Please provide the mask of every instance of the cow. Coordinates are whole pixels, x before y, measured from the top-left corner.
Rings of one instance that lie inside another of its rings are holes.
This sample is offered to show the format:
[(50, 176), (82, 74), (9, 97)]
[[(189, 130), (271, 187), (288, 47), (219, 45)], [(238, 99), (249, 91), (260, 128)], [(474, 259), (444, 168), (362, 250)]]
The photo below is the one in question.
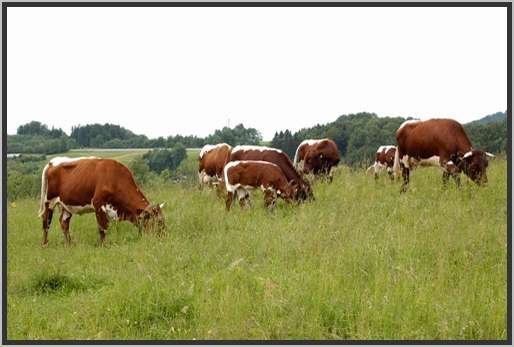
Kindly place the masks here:
[(110, 220), (127, 220), (138, 226), (139, 230), (154, 228), (161, 230), (165, 228), (165, 221), (161, 210), (164, 204), (151, 205), (134, 181), (133, 175), (127, 167), (114, 160), (95, 157), (81, 157), (77, 158), (57, 157), (52, 159), (44, 168), (42, 174), (41, 197), (39, 215), (42, 219), (43, 229), (42, 246), (48, 245), (48, 232), (52, 219), (54, 209), (58, 204), (61, 211), (59, 222), (63, 231), (66, 246), (71, 243), (69, 228), (71, 218), (74, 214), (95, 213), (100, 236), (99, 245), (103, 244), (108, 226)]
[(332, 181), (332, 176), (331, 169), (339, 164), (340, 156), (336, 142), (326, 138), (324, 139), (310, 139), (302, 141), (295, 152), (294, 163), (295, 168), (299, 168), (301, 163), (303, 163), (302, 167), (305, 174), (313, 173), (315, 175), (321, 175), (327, 177)]
[(224, 142), (216, 145), (205, 145), (199, 153), (198, 162), (199, 160), (198, 174), (200, 186), (207, 185), (219, 185), (222, 180), (223, 172), (223, 168), (230, 158), (232, 147)]
[(289, 203), (293, 199), (295, 192), (298, 188), (298, 184), (291, 180), (289, 183), (281, 168), (277, 165), (266, 161), (244, 160), (242, 161), (232, 161), (227, 164), (224, 169), (224, 181), (227, 193), (226, 204), (227, 211), (229, 211), (233, 201), (234, 195), (237, 195), (241, 207), (244, 207), (249, 200), (249, 189), (259, 188), (263, 191), (265, 206), (269, 208), (273, 207), (278, 197), (280, 197)]
[(443, 168), (443, 185), (446, 186), (451, 175), (460, 186), (460, 172), (464, 172), (470, 179), (479, 185), (487, 183), (486, 171), (488, 164), (488, 157), (494, 157), (494, 155), (478, 149), (474, 149), (462, 125), (453, 119), (430, 119), (425, 121), (417, 120), (407, 120), (396, 131), (397, 149), (395, 156), (394, 167), (396, 174), (402, 173), (403, 181), (401, 192), (406, 192), (408, 187), (410, 170), (418, 165), (425, 166), (437, 166)]
[(304, 201), (308, 199), (314, 199), (314, 198), (310, 184), (297, 172), (287, 154), (278, 149), (262, 146), (237, 145), (233, 148), (230, 157), (230, 161), (251, 160), (259, 160), (273, 163), (280, 167), (284, 173), (288, 181), (292, 181), (298, 185), (298, 189), (294, 196), (294, 200), (299, 201)]
[(394, 168), (394, 161), (396, 150), (396, 146), (390, 145), (385, 145), (379, 147), (376, 153), (375, 160), (374, 164), (369, 167), (366, 171), (366, 173), (370, 172), (373, 168), (374, 174), (375, 179), (378, 179), (379, 172), (386, 169), (389, 176), (392, 181), (394, 181), (393, 166)]

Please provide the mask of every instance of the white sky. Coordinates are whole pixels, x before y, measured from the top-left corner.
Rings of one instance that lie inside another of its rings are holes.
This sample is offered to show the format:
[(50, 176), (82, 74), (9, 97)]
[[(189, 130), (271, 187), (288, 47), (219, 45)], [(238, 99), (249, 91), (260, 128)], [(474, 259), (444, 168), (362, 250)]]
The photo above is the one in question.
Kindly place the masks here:
[(268, 141), (277, 130), (294, 130), (335, 120), (339, 115), (363, 111), (374, 112), (381, 116), (452, 117), (464, 123), (507, 108), (507, 8), (165, 8), (9, 8), (8, 12), (8, 134), (14, 134), (18, 126), (34, 119), (70, 132), (72, 125), (98, 122), (119, 124), (137, 133), (153, 137), (179, 134), (205, 136), (226, 125), (229, 117), (231, 127), (242, 122), (245, 126), (257, 128)]

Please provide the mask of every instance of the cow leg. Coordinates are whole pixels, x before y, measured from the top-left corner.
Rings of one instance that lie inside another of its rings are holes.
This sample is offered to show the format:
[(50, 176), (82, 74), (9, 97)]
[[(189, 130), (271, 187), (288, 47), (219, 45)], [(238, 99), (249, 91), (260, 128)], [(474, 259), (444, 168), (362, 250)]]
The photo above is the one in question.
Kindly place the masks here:
[(249, 192), (245, 189), (238, 189), (237, 192), (239, 203), (241, 208), (243, 208), (248, 205), (249, 207)]
[(378, 162), (375, 162), (374, 166), (373, 164), (374, 172), (374, 176), (375, 180), (378, 180), (379, 177), (380, 167)]
[(204, 182), (203, 181), (203, 172), (199, 172), (198, 175), (199, 182), (198, 185), (198, 189), (201, 190), (203, 189)]
[(217, 196), (220, 198), (224, 196), (225, 194), (225, 185), (223, 181), (218, 181), (217, 185), (216, 186), (217, 190), (216, 188)]
[(455, 181), (456, 184), (459, 189), (461, 185), (460, 182), (461, 184), (460, 179), (460, 175), (458, 174), (453, 174), (452, 176)]
[(400, 193), (404, 193), (407, 191), (409, 182), (410, 171), (411, 170), (403, 165), (402, 166), (402, 173), (403, 181)]
[(232, 192), (227, 192), (226, 205), (226, 210), (229, 211), (232, 204), (233, 200), (234, 193)]
[(444, 171), (443, 173), (442, 180), (444, 189), (445, 188), (447, 188), (450, 175), (450, 173), (446, 171)]
[(388, 167), (387, 170), (388, 175), (392, 183), (393, 181), (394, 183), (394, 173), (392, 168), (390, 167)]
[(101, 209), (101, 205), (93, 203), (93, 204), (95, 208), (95, 213), (97, 221), (99, 232), (99, 244), (101, 247), (104, 243), (105, 237), (105, 231), (107, 230), (108, 226), (108, 219), (106, 213)]
[(335, 166), (333, 166), (329, 168), (328, 172), (329, 178), (329, 182), (332, 183), (334, 174)]
[(45, 209), (42, 218), (43, 231), (42, 246), (44, 247), (48, 245), (48, 231), (52, 220), (53, 214), (53, 209), (49, 209), (49, 203), (45, 203)]
[(269, 209), (273, 209), (274, 205), (275, 205), (276, 197), (275, 193), (271, 190), (265, 190), (264, 193), (264, 200), (265, 206)]
[(65, 243), (68, 247), (71, 243), (71, 239), (69, 231), (69, 226), (72, 215), (67, 211), (63, 208), (61, 212), (60, 219), (59, 219), (61, 227), (62, 228), (65, 241)]

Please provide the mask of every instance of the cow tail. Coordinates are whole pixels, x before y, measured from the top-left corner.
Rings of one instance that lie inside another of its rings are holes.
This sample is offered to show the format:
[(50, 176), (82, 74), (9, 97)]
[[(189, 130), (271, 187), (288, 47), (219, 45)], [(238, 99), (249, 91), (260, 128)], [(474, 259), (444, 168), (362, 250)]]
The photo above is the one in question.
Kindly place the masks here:
[(45, 209), (45, 204), (47, 196), (48, 190), (48, 186), (47, 171), (50, 165), (51, 164), (47, 164), (44, 168), (42, 173), (41, 182), (41, 196), (39, 213), (39, 217), (42, 217), (44, 213)]
[(399, 147), (397, 146), (395, 153), (393, 168), (393, 171), (396, 176), (396, 177), (400, 177), (400, 164), (399, 151)]

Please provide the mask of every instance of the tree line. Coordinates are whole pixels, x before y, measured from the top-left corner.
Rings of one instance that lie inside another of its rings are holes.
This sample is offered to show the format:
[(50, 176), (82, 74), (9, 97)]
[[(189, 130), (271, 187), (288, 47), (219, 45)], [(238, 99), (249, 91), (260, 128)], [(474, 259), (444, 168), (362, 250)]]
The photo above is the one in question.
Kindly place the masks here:
[(91, 124), (74, 126), (69, 137), (62, 129), (49, 129), (47, 125), (35, 121), (17, 127), (17, 135), (8, 135), (7, 148), (7, 153), (31, 153), (52, 154), (64, 152), (76, 148), (173, 148), (178, 145), (190, 148), (197, 148), (209, 143), (216, 143), (225, 142), (233, 145), (246, 144), (257, 145), (263, 140), (260, 132), (254, 128), (246, 128), (243, 124), (239, 124), (232, 128), (226, 127), (216, 130), (211, 134), (204, 138), (191, 135), (187, 136), (179, 135), (150, 139), (144, 135), (138, 135), (118, 125), (110, 124)]

